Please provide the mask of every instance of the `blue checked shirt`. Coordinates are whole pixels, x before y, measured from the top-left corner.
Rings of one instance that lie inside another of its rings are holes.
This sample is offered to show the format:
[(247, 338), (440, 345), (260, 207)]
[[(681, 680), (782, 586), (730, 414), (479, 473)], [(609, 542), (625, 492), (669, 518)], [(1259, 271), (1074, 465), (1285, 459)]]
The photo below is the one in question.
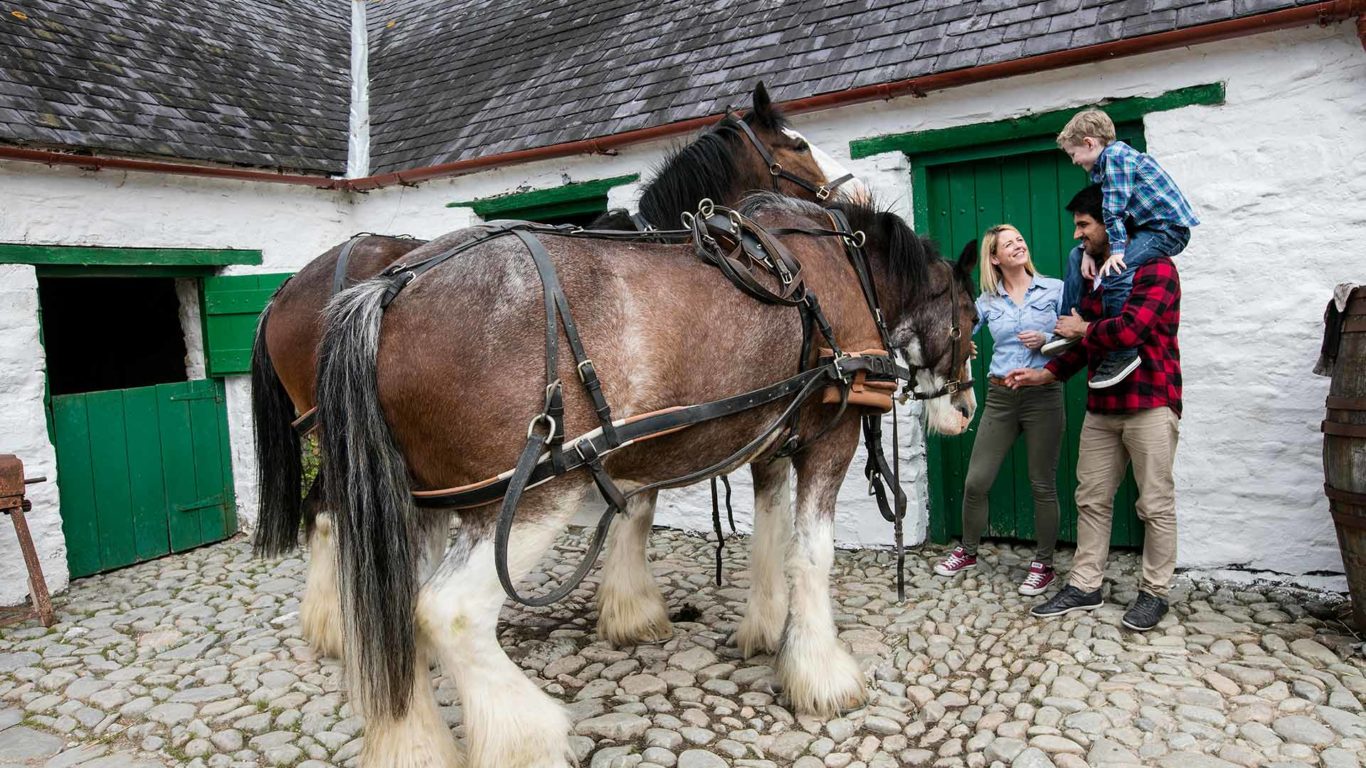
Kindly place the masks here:
[(1126, 218), (1141, 227), (1163, 223), (1191, 227), (1200, 224), (1190, 204), (1167, 173), (1150, 155), (1140, 152), (1124, 142), (1117, 141), (1108, 145), (1100, 154), (1090, 174), (1091, 180), (1102, 184), (1104, 223), (1109, 240), (1111, 255), (1124, 256), (1128, 238), (1125, 226)]
[(1018, 339), (1017, 334), (1025, 330), (1041, 331), (1049, 340), (1057, 323), (1062, 294), (1063, 281), (1036, 274), (1025, 294), (1023, 304), (1017, 305), (1006, 291), (1003, 280), (995, 294), (983, 293), (977, 298), (976, 303), (979, 319), (973, 334), (985, 325), (993, 340), (993, 350), (988, 371), (989, 375), (1003, 377), (1012, 370), (1019, 368), (1042, 368), (1048, 360), (1037, 350), (1030, 350)]

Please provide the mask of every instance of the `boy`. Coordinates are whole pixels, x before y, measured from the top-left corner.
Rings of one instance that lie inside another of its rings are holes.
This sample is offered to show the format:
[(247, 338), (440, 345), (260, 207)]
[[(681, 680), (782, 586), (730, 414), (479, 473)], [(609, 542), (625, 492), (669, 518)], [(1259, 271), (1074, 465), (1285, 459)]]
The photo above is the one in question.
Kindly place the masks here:
[[(1199, 223), (1190, 205), (1170, 177), (1153, 158), (1116, 139), (1115, 125), (1105, 112), (1092, 109), (1075, 114), (1056, 139), (1074, 163), (1089, 172), (1092, 181), (1101, 185), (1103, 221), (1110, 244), (1110, 255), (1098, 271), (1092, 255), (1083, 252), (1080, 273), (1067, 272), (1065, 296), (1078, 297), (1082, 278), (1094, 279), (1103, 286), (1103, 305), (1106, 319), (1120, 316), (1132, 289), (1134, 270), (1158, 256), (1176, 257), (1189, 242), (1190, 228)], [(1142, 364), (1136, 349), (1110, 352), (1089, 381), (1090, 388), (1106, 388), (1121, 382)], [(1061, 337), (1043, 346), (1044, 354), (1056, 354), (1081, 339)], [(1062, 306), (1059, 313), (1069, 314), (1075, 306)]]

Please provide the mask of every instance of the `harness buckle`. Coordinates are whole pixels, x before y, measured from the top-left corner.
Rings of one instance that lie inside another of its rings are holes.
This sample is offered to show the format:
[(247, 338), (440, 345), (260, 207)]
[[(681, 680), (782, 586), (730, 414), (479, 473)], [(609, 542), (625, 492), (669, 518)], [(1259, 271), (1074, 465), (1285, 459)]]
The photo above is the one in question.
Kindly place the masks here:
[(533, 437), (538, 424), (546, 424), (547, 433), (543, 441), (546, 445), (551, 443), (557, 431), (557, 423), (554, 418), (550, 416), (546, 413), (542, 413), (533, 418), (528, 426), (527, 439), (529, 440)]
[(868, 475), (868, 487), (867, 496), (876, 496), (876, 486), (881, 480), (881, 474), (876, 470), (871, 470)]
[[(581, 460), (586, 464), (590, 464), (601, 456), (601, 453), (597, 450), (591, 439), (586, 438), (578, 440), (574, 443), (574, 447)], [(585, 452), (584, 445), (590, 446), (591, 450), (591, 455)]]
[(562, 386), (562, 383), (560, 379), (556, 379), (545, 388), (545, 403), (544, 410), (548, 413), (555, 397)]
[(822, 184), (816, 191), (815, 195), (818, 201), (824, 202), (826, 200), (832, 195), (832, 190), (828, 187)]
[[(586, 385), (589, 372), (596, 377), (596, 372), (591, 358), (586, 358), (576, 366), (580, 380)], [(586, 366), (589, 370), (588, 372), (584, 371)]]

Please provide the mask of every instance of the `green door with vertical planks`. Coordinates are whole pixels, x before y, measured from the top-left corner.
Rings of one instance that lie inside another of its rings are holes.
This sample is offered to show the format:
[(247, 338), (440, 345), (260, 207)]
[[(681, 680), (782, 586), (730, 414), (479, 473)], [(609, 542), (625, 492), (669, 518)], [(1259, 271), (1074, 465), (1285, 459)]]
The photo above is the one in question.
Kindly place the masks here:
[[(916, 207), (927, 217), (928, 232), (952, 257), (990, 226), (1008, 222), (1018, 227), (1029, 245), (1034, 264), (1042, 274), (1062, 278), (1073, 245), (1071, 216), (1063, 207), (1087, 182), (1085, 173), (1056, 148), (1050, 136), (912, 157), (926, 202)], [(983, 328), (975, 337), (980, 352), (972, 367), (979, 409), (968, 432), (958, 437), (931, 437), (928, 442), (931, 536), (942, 543), (960, 537), (963, 487), (987, 387), (987, 365), (992, 353), (991, 337)], [(990, 526), (986, 535), (1029, 540), (1035, 535), (1034, 510), (1022, 439), (1005, 458), (989, 496)], [(1085, 409), (1087, 388), (1084, 375), (1078, 374), (1065, 385), (1067, 424), (1057, 472), (1061, 541), (1076, 541), (1075, 473), (1080, 431)], [(1144, 530), (1134, 511), (1136, 493), (1131, 473), (1117, 492), (1112, 544), (1127, 546), (1141, 546)], [(1145, 147), (1140, 123), (1119, 125), (1120, 138), (1141, 149)]]
[(73, 579), (228, 538), (237, 530), (222, 380), (209, 379), (51, 397), (51, 422), (58, 463), (60, 501), (69, 567)]

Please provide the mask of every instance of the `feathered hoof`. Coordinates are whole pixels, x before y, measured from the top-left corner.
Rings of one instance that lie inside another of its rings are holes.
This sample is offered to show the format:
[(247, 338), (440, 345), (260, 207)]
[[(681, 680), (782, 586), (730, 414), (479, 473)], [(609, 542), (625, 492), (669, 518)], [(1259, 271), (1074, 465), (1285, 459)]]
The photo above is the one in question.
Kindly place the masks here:
[(469, 762), (463, 750), (458, 746), (449, 729), (436, 711), (433, 704), (431, 709), (423, 708), (425, 712), (415, 712), (403, 720), (378, 727), (373, 723), (367, 723), (359, 768), (467, 768)]
[(850, 654), (833, 638), (825, 642), (795, 641), (790, 632), (778, 658), (778, 673), (788, 700), (797, 714), (824, 717), (833, 717), (862, 706), (868, 698), (864, 675)]
[(614, 647), (621, 647), (662, 643), (674, 634), (665, 602), (656, 589), (652, 594), (639, 592), (629, 595), (603, 587), (600, 593), (599, 617), (597, 627), (598, 636)]
[(761, 612), (752, 611), (745, 614), (740, 625), (730, 639), (730, 643), (740, 651), (746, 659), (763, 654), (776, 654), (780, 648), (786, 610), (768, 617)]

